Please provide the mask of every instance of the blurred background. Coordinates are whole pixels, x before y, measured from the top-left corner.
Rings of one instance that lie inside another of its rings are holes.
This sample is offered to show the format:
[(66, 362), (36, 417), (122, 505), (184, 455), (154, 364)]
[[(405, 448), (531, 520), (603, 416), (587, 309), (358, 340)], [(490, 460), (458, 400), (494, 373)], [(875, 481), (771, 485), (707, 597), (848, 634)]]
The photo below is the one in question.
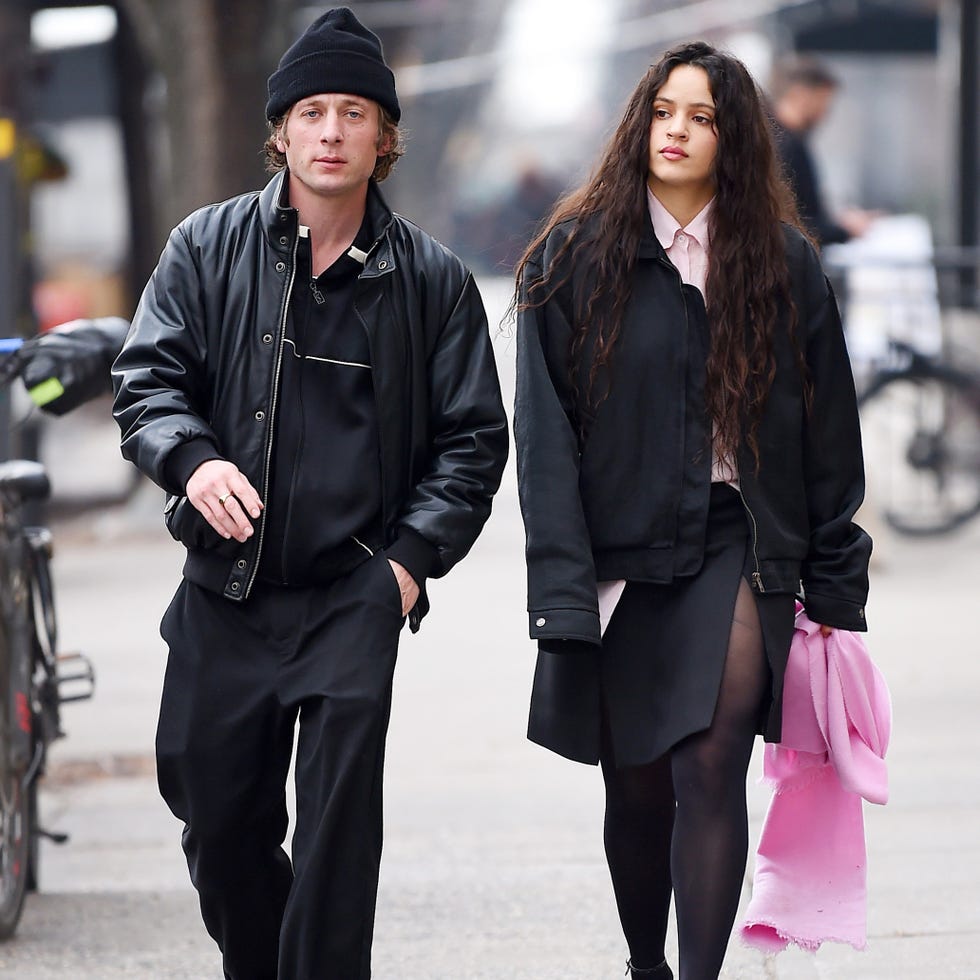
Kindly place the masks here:
[[(822, 952), (823, 977), (977, 979), (980, 788), (961, 765), (980, 750), (975, 715), (980, 666), (964, 612), (973, 607), (980, 564), (980, 335), (977, 282), (980, 257), (980, 0), (349, 0), (360, 19), (380, 35), (397, 80), (409, 150), (383, 189), (391, 205), (446, 243), (473, 268), (486, 302), (507, 404), (512, 403), (513, 342), (499, 325), (510, 297), (512, 265), (556, 195), (588, 174), (638, 78), (674, 42), (701, 36), (738, 54), (768, 92), (772, 68), (788, 55), (815, 56), (839, 82), (821, 120), (803, 135), (812, 152), (829, 214), (859, 209), (875, 219), (850, 241), (825, 247), (824, 262), (836, 285), (860, 386), (870, 503), (861, 520), (875, 536), (870, 634), (895, 696), (894, 804), (873, 823), (872, 953), (860, 964), (846, 951)], [(263, 185), (266, 80), (286, 46), (327, 7), (294, 0), (120, 0), (105, 4), (0, 0), (0, 336), (29, 336), (72, 318), (131, 314), (171, 227), (194, 208)], [(512, 462), (474, 559), (432, 589), (440, 613), (402, 659), (389, 754), (389, 812), (394, 825), (379, 916), (381, 975), (406, 978), (598, 976), (620, 957), (618, 932), (600, 851), (600, 787), (593, 774), (562, 766), (523, 740), (533, 649), (526, 639), (520, 526)], [(121, 458), (107, 397), (58, 420), (43, 419), (17, 388), (0, 395), (0, 455), (41, 456), (53, 475), (62, 635), (96, 656), (100, 707), (72, 712), (42, 809), (74, 835), (24, 919), (20, 943), (0, 949), (0, 965), (30, 979), (211, 976), (215, 957), (194, 910), (172, 823), (153, 787), (152, 732), (165, 655), (155, 624), (177, 577), (180, 555), (159, 520), (163, 492), (139, 480)], [(764, 976), (813, 980), (818, 968), (784, 958)], [(420, 908), (459, 926), (451, 944), (421, 922)], [(733, 947), (730, 978), (764, 975)], [(493, 629), (478, 630), (487, 595), (494, 596)], [(751, 807), (756, 829), (765, 807), (757, 792)], [(567, 968), (569, 949), (581, 947), (578, 967)]]
[[(883, 218), (849, 243), (827, 246), (824, 260), (838, 288), (860, 383), (894, 353), (888, 343), (897, 336), (936, 356), (949, 347), (948, 308), (969, 312), (953, 326), (955, 344), (976, 347), (980, 151), (979, 0), (450, 0), (351, 0), (357, 15), (380, 35), (397, 80), (409, 150), (384, 188), (390, 203), (456, 251), (478, 275), (493, 326), (507, 307), (510, 272), (536, 225), (561, 192), (588, 174), (639, 76), (672, 43), (701, 36), (740, 55), (768, 93), (774, 68), (789, 56), (816, 57), (838, 82), (832, 98), (802, 137), (812, 153), (828, 214), (842, 215), (855, 208)], [(72, 318), (131, 314), (170, 229), (194, 208), (263, 185), (266, 81), (281, 52), (326, 7), (297, 0), (118, 0), (105, 4), (0, 0), (0, 336), (29, 336)], [(38, 456), (44, 442), (70, 461), (55, 493), (98, 502), (138, 486), (119, 461), (114, 430), (107, 425), (101, 465), (69, 465), (80, 444), (67, 425), (45, 436), (46, 423), (33, 412), (25, 421), (0, 393), (0, 456)], [(965, 507), (980, 506), (980, 475), (970, 479)], [(87, 409), (92, 428), (107, 421), (106, 404)]]
[[(886, 218), (847, 244), (828, 246), (824, 258), (839, 290), (859, 379), (890, 355), (889, 340), (898, 334), (934, 356), (947, 348), (946, 307), (969, 311), (954, 327), (957, 344), (976, 345), (980, 147), (979, 0), (447, 0), (351, 0), (357, 15), (380, 35), (397, 78), (409, 150), (384, 189), (391, 204), (455, 250), (479, 276), (493, 325), (505, 312), (511, 269), (538, 221), (562, 191), (588, 174), (638, 78), (668, 45), (701, 36), (738, 54), (767, 91), (773, 67), (789, 55), (817, 57), (839, 83), (816, 126), (802, 134), (814, 158), (828, 214), (855, 208)], [(287, 44), (327, 7), (296, 0), (120, 0), (106, 4), (0, 0), (0, 335), (30, 335), (76, 317), (130, 315), (171, 227), (199, 206), (263, 185), (265, 82)], [(37, 455), (42, 423), (36, 416), (7, 430), (5, 399), (0, 395), (0, 455)], [(87, 477), (74, 465), (56, 493), (72, 493), (71, 480), (132, 487), (113, 447)], [(980, 476), (966, 490), (980, 508)], [(88, 410), (91, 420), (107, 418), (104, 405)]]
[[(773, 62), (788, 51), (816, 53), (841, 81), (839, 96), (812, 140), (829, 203), (923, 215), (937, 244), (978, 244), (978, 8), (975, 0), (496, 0), (354, 0), (349, 6), (380, 35), (395, 71), (410, 140), (408, 153), (385, 188), (393, 207), (420, 222), (482, 274), (507, 272), (535, 223), (560, 190), (587, 173), (637, 79), (665, 47), (679, 40), (703, 36), (736, 52), (764, 85)], [(264, 184), (260, 148), (265, 136), (265, 82), (281, 51), (324, 8), (293, 0), (119, 0), (111, 4), (3, 0), (0, 6), (0, 159), (4, 160), (0, 271), (3, 330), (27, 333), (76, 316), (130, 313), (170, 228), (191, 209)]]

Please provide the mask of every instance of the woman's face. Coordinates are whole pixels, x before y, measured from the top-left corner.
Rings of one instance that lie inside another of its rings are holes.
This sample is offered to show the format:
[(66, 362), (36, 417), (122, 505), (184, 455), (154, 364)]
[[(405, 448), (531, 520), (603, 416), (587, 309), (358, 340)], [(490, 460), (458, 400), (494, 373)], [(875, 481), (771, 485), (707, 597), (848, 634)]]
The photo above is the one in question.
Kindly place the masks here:
[(714, 163), (717, 151), (717, 133), (714, 125), (715, 109), (707, 73), (701, 68), (689, 65), (679, 65), (673, 69), (655, 97), (653, 118), (650, 131), (648, 184), (656, 196), (686, 193), (708, 200), (714, 194)]

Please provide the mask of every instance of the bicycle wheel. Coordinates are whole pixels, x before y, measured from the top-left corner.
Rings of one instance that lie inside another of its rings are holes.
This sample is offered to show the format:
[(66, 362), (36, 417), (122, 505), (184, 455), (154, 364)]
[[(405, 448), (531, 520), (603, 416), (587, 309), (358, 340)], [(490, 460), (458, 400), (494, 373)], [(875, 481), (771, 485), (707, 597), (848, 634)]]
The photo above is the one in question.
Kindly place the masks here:
[(13, 935), (19, 921), (27, 887), (29, 868), (30, 830), (30, 795), (22, 785), (23, 774), (12, 769), (3, 762), (0, 774), (0, 941), (8, 939)]
[(860, 401), (862, 431), (871, 506), (879, 508), (888, 524), (901, 534), (930, 535), (950, 532), (980, 512), (980, 382), (968, 375), (939, 365), (929, 369), (878, 375)]

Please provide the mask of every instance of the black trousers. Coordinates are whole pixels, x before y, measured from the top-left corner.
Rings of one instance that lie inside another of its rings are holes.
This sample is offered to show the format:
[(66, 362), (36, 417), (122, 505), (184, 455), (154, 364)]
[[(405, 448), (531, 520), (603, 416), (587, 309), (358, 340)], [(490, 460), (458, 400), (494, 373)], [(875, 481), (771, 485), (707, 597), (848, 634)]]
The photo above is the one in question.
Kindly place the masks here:
[[(379, 553), (330, 587), (305, 589), (258, 586), (244, 603), (233, 603), (185, 580), (164, 616), (161, 631), (170, 648), (157, 735), (158, 781), (163, 798), (184, 825), (183, 846), (208, 931), (221, 948), (226, 980), (361, 980), (370, 977), (370, 958), (382, 841), (382, 771), (398, 636), (402, 623), (399, 589), (386, 559)], [(285, 788), (297, 721), (296, 812), (291, 861), (283, 849), (288, 824)]]

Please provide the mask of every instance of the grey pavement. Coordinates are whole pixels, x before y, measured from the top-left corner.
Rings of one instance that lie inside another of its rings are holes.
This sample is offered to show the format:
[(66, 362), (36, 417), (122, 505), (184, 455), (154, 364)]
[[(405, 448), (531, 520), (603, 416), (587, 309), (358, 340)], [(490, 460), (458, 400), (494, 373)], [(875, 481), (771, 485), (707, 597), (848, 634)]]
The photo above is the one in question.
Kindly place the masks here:
[[(418, 636), (404, 636), (397, 671), (386, 777), (386, 846), (376, 927), (374, 974), (380, 980), (558, 980), (610, 980), (622, 976), (625, 954), (601, 847), (602, 795), (599, 771), (562, 760), (524, 740), (534, 650), (526, 636), (522, 533), (511, 464), (490, 523), (471, 555), (447, 579), (430, 584), (433, 610)], [(158, 798), (153, 777), (152, 740), (165, 654), (156, 625), (178, 581), (181, 553), (161, 528), (159, 491), (147, 485), (127, 504), (56, 522), (56, 573), (63, 649), (82, 648), (95, 659), (100, 681), (95, 700), (65, 707), (67, 738), (56, 746), (42, 804), (47, 825), (73, 835), (69, 845), (43, 847), (41, 892), (29, 897), (17, 939), (0, 947), (0, 975), (28, 979), (221, 978), (220, 959), (200, 923), (179, 846), (179, 826)], [(825, 945), (816, 956), (793, 950), (768, 958), (732, 942), (724, 978), (904, 980), (935, 977), (980, 980), (980, 783), (977, 778), (980, 644), (972, 627), (980, 569), (980, 522), (952, 537), (915, 543), (881, 533), (868, 610), (871, 651), (885, 673), (894, 701), (894, 733), (889, 757), (891, 800), (886, 807), (865, 806), (869, 859), (868, 950)], [(61, 495), (84, 494), (126, 480), (104, 405), (49, 426), (46, 451)], [(769, 797), (757, 783), (759, 757), (750, 776), (750, 809), (754, 844)], [(513, 374), (512, 345), (502, 336), (496, 344), (508, 398)]]

